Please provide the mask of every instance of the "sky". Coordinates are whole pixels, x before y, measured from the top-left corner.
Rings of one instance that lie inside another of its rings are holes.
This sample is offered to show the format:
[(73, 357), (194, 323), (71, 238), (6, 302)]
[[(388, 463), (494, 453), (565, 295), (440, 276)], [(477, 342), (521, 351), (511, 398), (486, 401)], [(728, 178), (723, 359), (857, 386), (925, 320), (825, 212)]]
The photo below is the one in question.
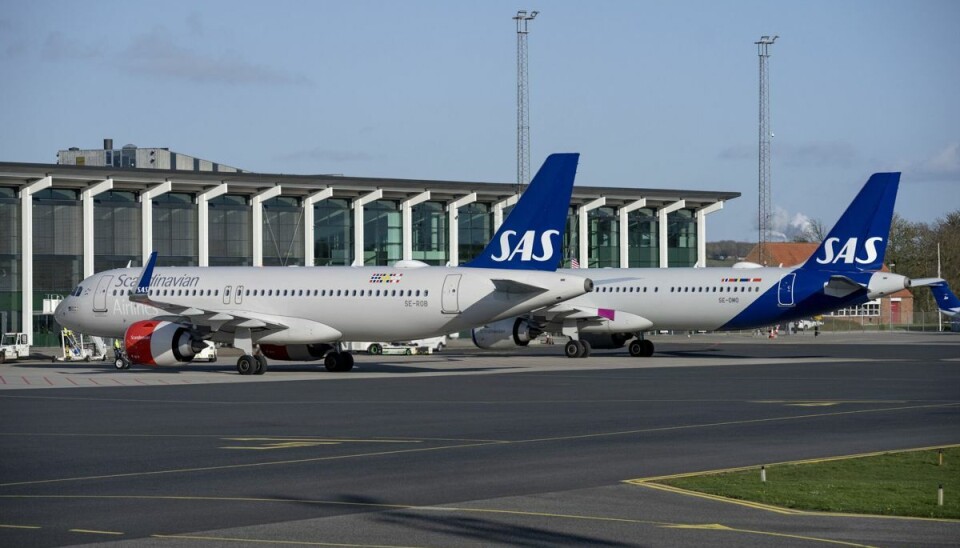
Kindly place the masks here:
[(101, 148), (103, 138), (113, 138), (116, 146), (162, 147), (256, 172), (496, 182), (516, 181), (516, 26), (512, 18), (519, 8), (541, 12), (528, 26), (531, 171), (551, 152), (581, 152), (576, 185), (730, 191), (743, 193), (708, 218), (708, 239), (756, 240), (758, 177), (758, 38), (778, 34), (769, 59), (774, 226), (789, 235), (810, 218), (831, 226), (872, 172), (903, 171), (896, 211), (909, 220), (930, 222), (960, 208), (960, 2), (953, 0), (877, 0), (613, 2), (274, 1), (212, 0), (171, 2), (0, 0), (0, 161), (54, 163), (60, 148)]

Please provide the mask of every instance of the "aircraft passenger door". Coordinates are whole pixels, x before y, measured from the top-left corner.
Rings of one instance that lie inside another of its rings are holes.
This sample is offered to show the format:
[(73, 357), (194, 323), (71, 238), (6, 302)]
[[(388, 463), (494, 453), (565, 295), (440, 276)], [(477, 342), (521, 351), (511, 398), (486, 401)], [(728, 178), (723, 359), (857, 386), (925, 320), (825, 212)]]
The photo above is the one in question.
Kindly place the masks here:
[(236, 295), (234, 300), (235, 304), (242, 304), (243, 291), (244, 287), (244, 286), (240, 285), (242, 286), (237, 286)]
[(782, 307), (791, 307), (795, 305), (794, 298), (794, 286), (796, 275), (795, 271), (783, 276), (779, 282), (778, 293), (778, 304)]
[(100, 278), (98, 285), (94, 294), (93, 305), (93, 312), (108, 312), (106, 301), (107, 291), (112, 281), (113, 277), (111, 274)]
[(223, 304), (225, 304), (226, 305), (230, 303), (230, 299), (232, 286), (229, 285), (224, 287)]
[(450, 274), (445, 277), (441, 298), (441, 307), (443, 313), (452, 314), (456, 314), (460, 312), (457, 291), (458, 293), (459, 285), (462, 275), (460, 274)]

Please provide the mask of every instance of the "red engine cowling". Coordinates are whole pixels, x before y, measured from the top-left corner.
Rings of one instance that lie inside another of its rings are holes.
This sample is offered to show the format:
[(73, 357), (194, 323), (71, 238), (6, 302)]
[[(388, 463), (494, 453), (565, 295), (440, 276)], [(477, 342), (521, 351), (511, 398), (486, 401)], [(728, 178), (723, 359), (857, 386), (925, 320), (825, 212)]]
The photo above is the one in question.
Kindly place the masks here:
[(314, 361), (323, 359), (326, 354), (332, 349), (332, 345), (319, 343), (321, 344), (310, 344), (282, 345), (260, 344), (260, 352), (269, 359), (281, 361)]
[(189, 362), (203, 349), (205, 344), (202, 340), (194, 338), (191, 334), (189, 328), (181, 324), (166, 321), (152, 320), (134, 322), (127, 330), (124, 337), (127, 358), (132, 363), (152, 366), (173, 365)]

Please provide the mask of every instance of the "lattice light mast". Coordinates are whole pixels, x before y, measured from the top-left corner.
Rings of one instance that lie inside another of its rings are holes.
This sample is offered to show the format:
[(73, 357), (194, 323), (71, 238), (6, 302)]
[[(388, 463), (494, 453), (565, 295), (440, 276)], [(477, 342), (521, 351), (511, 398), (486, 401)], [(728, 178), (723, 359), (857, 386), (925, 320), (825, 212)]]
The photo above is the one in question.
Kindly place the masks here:
[(766, 264), (766, 252), (765, 248), (770, 231), (771, 209), (771, 182), (770, 143), (772, 135), (770, 128), (769, 93), (769, 71), (768, 67), (769, 53), (769, 47), (776, 41), (778, 35), (772, 37), (764, 35), (755, 43), (758, 47), (759, 67), (759, 177), (758, 238), (759, 264)]
[(517, 35), (517, 178), (518, 192), (522, 191), (522, 187), (529, 182), (530, 172), (530, 165), (529, 106), (527, 40), (528, 30), (528, 23), (538, 15), (538, 11), (528, 12), (522, 9), (512, 18), (516, 21)]

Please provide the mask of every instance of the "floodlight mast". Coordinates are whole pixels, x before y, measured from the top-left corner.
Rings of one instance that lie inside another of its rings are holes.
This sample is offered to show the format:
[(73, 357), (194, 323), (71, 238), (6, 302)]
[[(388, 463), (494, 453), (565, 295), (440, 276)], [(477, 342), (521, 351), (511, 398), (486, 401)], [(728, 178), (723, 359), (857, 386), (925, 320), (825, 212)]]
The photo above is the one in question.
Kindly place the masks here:
[(758, 170), (759, 174), (758, 219), (758, 263), (764, 265), (767, 260), (765, 247), (770, 233), (771, 207), (771, 180), (770, 147), (772, 134), (770, 130), (768, 59), (770, 55), (769, 48), (777, 39), (779, 35), (770, 36), (764, 35), (755, 43), (758, 47), (759, 69), (759, 161)]
[(529, 182), (530, 170), (529, 106), (527, 45), (528, 23), (538, 16), (538, 11), (519, 10), (513, 18), (516, 22), (517, 42), (517, 187), (518, 193), (522, 191), (523, 186)]

